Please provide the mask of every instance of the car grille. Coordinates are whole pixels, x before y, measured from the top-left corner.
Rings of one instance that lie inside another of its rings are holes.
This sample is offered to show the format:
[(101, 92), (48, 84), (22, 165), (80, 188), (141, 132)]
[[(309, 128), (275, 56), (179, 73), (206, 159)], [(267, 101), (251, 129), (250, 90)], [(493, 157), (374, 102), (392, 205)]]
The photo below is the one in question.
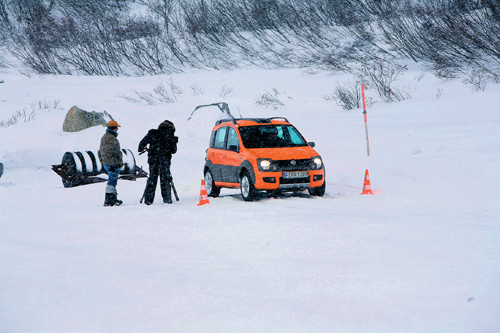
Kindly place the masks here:
[[(310, 164), (311, 160), (309, 159), (295, 159), (297, 160), (273, 160), (273, 166), (274, 164), (277, 168), (276, 172), (277, 171), (292, 171), (309, 170), (311, 169)], [(293, 165), (293, 161), (295, 162), (295, 165)]]

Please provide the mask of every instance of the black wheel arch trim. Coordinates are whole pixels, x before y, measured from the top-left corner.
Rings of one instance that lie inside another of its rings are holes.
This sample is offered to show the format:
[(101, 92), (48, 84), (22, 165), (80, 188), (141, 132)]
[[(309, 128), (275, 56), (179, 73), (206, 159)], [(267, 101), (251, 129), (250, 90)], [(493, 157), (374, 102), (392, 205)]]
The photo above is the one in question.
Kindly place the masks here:
[(211, 166), (212, 167), (213, 164), (212, 163), (210, 160), (207, 160), (205, 163), (203, 171), (205, 173), (208, 168), (209, 170)]
[(244, 169), (248, 172), (253, 184), (255, 184), (255, 181), (256, 179), (254, 170), (251, 164), (248, 160), (246, 160), (242, 162), (240, 166), (240, 175), (242, 174), (242, 170)]

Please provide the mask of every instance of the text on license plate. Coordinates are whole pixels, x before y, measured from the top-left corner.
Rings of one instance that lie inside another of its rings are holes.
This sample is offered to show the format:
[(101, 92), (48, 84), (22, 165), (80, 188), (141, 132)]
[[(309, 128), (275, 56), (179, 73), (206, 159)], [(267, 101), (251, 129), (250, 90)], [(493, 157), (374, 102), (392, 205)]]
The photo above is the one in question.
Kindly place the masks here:
[(283, 172), (283, 178), (305, 178), (309, 176), (308, 172), (306, 171), (299, 171), (297, 172)]

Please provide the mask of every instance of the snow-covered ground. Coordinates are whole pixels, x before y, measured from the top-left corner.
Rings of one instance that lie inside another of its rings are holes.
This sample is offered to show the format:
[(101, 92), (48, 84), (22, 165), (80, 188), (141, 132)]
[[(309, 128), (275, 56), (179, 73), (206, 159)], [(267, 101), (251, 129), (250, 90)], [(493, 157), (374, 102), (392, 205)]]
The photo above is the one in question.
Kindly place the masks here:
[[(244, 70), (229, 72), (194, 72), (168, 76), (130, 78), (61, 76), (25, 76), (12, 72), (0, 74), (0, 120), (8, 120), (16, 111), (36, 109), (33, 103), (57, 105), (37, 113), (34, 120), (0, 128), (0, 160), (6, 167), (0, 182), (0, 332), (423, 332), (500, 332), (500, 115), (498, 111), (499, 84), (478, 92), (458, 81), (439, 81), (430, 74), (409, 73), (398, 84), (413, 98), (397, 103), (372, 103), (367, 110), (371, 154), (368, 158), (362, 110), (345, 111), (324, 96), (331, 96), (337, 83), (348, 79), (344, 76), (295, 70)], [(210, 205), (197, 206), (205, 154), (212, 125), (222, 115), (216, 108), (200, 109), (189, 123), (186, 118), (197, 105), (227, 101), (234, 115), (248, 117), (286, 116), (324, 157), (327, 173), (327, 194), (322, 198), (300, 195), (261, 199), (253, 203), (243, 202), (237, 190), (222, 190), (220, 198), (210, 198)], [(133, 150), (138, 163), (147, 169), (146, 156), (136, 152), (139, 139), (166, 118), (176, 123), (180, 149), (173, 158), (172, 172), (181, 201), (165, 206), (158, 194), (152, 207), (139, 204), (146, 180), (119, 181), (118, 190), (123, 207), (103, 207), (105, 183), (66, 188), (51, 168), (68, 151), (97, 150), (104, 127), (96, 127), (76, 133), (62, 132), (63, 117), (73, 104), (85, 110), (107, 111), (122, 125), (118, 137), (123, 147)], [(152, 91), (159, 84), (173, 84), (182, 91), (175, 103), (135, 104), (120, 96)], [(275, 110), (255, 103), (265, 92), (276, 95), (284, 105)], [(367, 168), (375, 195), (360, 195)], [(367, 96), (376, 99), (374, 90), (367, 89)]]

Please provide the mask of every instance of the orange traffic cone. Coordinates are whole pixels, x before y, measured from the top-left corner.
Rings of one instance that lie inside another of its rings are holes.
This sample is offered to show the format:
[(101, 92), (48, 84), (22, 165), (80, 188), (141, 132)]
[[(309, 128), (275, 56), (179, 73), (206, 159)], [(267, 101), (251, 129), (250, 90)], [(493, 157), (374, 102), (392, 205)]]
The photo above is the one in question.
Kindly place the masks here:
[(374, 194), (371, 189), (371, 187), (369, 175), (368, 170), (365, 171), (365, 176), (363, 190), (361, 194), (361, 195), (370, 194)]
[(200, 199), (198, 204), (196, 205), (200, 206), (205, 204), (209, 204), (208, 196), (207, 193), (204, 181), (204, 179), (202, 179), (201, 182)]

